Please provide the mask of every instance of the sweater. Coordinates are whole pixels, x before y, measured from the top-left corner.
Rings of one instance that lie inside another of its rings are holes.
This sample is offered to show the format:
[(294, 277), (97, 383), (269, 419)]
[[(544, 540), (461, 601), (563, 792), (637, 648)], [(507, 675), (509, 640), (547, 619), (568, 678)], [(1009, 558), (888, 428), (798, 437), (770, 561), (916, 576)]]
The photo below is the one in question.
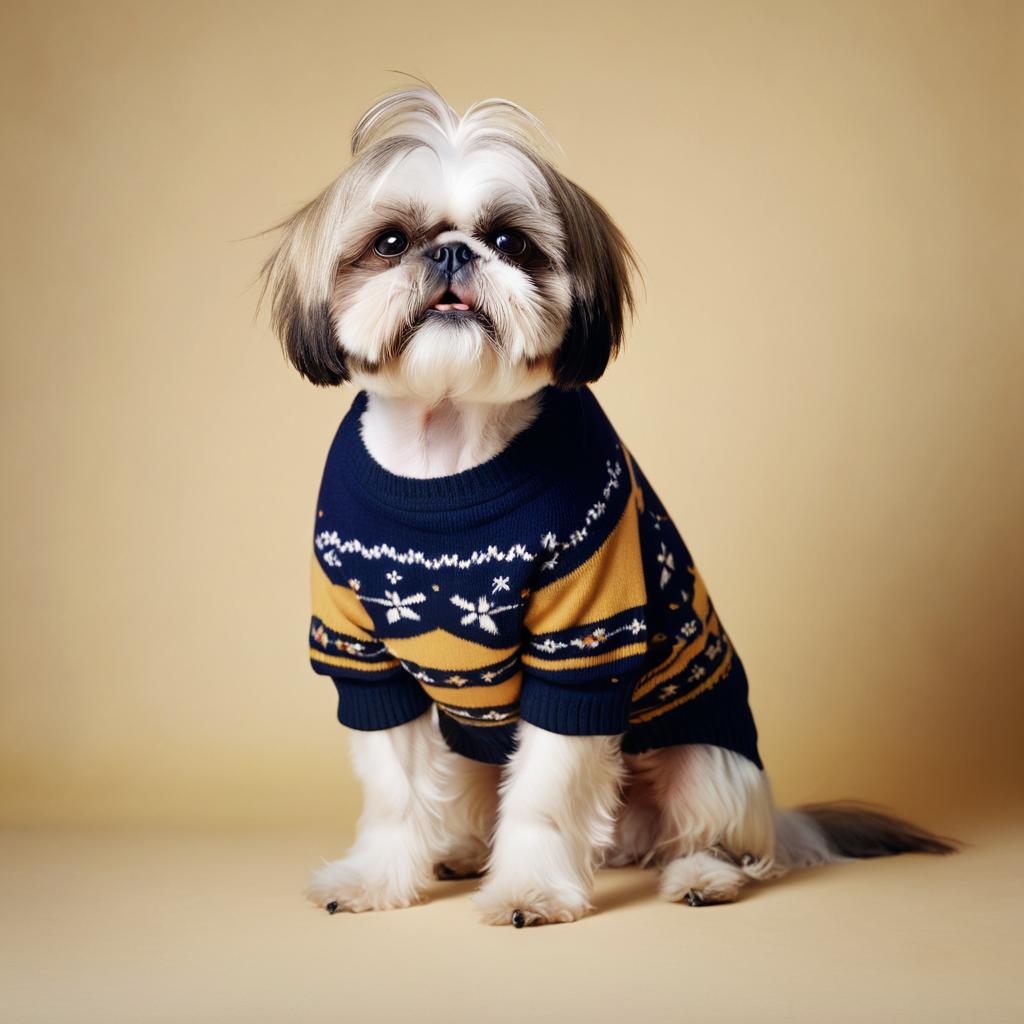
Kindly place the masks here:
[(513, 750), (517, 720), (564, 735), (621, 735), (626, 754), (683, 743), (713, 744), (736, 751), (761, 767), (744, 670), (678, 530), (590, 390), (544, 389), (537, 418), (498, 455), (471, 469), (441, 478), (417, 479), (392, 474), (373, 459), (362, 440), (359, 424), (368, 396), (359, 392), (338, 429), (328, 455), (319, 494), (314, 535), (310, 653), (313, 670), (332, 679), (338, 693), (338, 721), (353, 729), (376, 730), (401, 725), (436, 705), (442, 734), (450, 749), (475, 760), (502, 764)]

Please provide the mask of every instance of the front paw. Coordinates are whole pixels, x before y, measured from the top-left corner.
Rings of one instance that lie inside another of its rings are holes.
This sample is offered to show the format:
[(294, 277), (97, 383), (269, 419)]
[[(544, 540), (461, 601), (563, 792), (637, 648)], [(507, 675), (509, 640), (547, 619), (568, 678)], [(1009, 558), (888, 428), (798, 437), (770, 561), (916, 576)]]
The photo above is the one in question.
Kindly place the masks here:
[(582, 887), (575, 885), (554, 886), (549, 889), (533, 884), (506, 883), (499, 877), (488, 882), (472, 897), (485, 923), (495, 925), (512, 925), (517, 928), (532, 925), (574, 922), (582, 917), (593, 907)]
[(421, 897), (415, 888), (398, 880), (379, 877), (371, 878), (355, 863), (347, 859), (341, 859), (326, 864), (315, 871), (305, 894), (311, 902), (332, 914), (343, 911), (359, 913), (363, 911), (397, 909), (421, 902)]

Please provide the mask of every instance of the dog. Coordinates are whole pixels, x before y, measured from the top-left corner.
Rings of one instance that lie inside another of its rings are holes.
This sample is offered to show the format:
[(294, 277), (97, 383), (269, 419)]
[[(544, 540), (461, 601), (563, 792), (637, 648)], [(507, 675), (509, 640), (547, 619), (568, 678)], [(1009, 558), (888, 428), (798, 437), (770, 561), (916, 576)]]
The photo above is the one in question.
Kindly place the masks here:
[(365, 113), (352, 133), (352, 163), (330, 186), (285, 222), (262, 275), (275, 329), (291, 364), (316, 386), (354, 385), (359, 391), (329, 451), (314, 527), (311, 663), (337, 686), (339, 720), (352, 728), (352, 754), (365, 797), (356, 841), (345, 857), (316, 870), (307, 897), (330, 912), (402, 908), (420, 901), (431, 878), (483, 877), (474, 898), (485, 922), (517, 926), (576, 921), (589, 911), (597, 866), (635, 864), (660, 868), (659, 895), (693, 907), (736, 900), (746, 882), (778, 877), (795, 868), (904, 852), (947, 853), (952, 842), (857, 803), (778, 810), (759, 754), (742, 663), (672, 520), (588, 389), (618, 352), (633, 306), (638, 261), (606, 210), (555, 167), (544, 127), (525, 108), (501, 98), (477, 102), (461, 116), (426, 83), (387, 94)]

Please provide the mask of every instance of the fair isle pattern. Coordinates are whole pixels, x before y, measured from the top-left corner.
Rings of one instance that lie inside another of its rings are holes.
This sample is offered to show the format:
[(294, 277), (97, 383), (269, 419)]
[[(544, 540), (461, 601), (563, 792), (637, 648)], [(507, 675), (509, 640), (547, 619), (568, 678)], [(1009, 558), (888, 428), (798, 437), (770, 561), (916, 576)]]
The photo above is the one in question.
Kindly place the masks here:
[[(588, 391), (548, 394), (543, 415), (528, 430), (540, 465), (548, 458), (547, 486), (516, 489), (518, 477), (502, 475), (502, 455), (480, 478), (479, 508), (470, 500), (474, 470), (455, 477), (411, 482), (368, 466), (352, 413), (342, 422), (325, 471), (314, 534), (314, 602), (309, 654), (315, 671), (333, 678), (339, 694), (339, 719), (356, 728), (388, 728), (436, 704), (446, 740), (461, 754), (499, 763), (511, 749), (519, 716), (550, 731), (583, 734), (625, 734), (624, 749), (642, 749), (684, 740), (729, 743), (757, 762), (756, 740), (746, 703), (746, 679), (693, 562), (669, 516)], [(368, 506), (348, 483), (355, 473), (379, 487), (381, 501)], [(400, 515), (389, 516), (383, 498), (393, 500)], [(449, 479), (459, 490), (445, 500)]]
[(472, 569), (495, 561), (532, 563), (536, 555), (523, 546), (518, 544), (504, 550), (492, 545), (483, 550), (475, 550), (465, 556), (455, 553), (445, 553), (435, 556), (428, 556), (423, 551), (410, 549), (402, 551), (390, 544), (382, 543), (367, 545), (355, 538), (342, 541), (336, 531), (323, 531), (316, 536), (315, 543), (327, 565), (340, 567), (345, 554), (356, 554), (367, 560), (389, 559), (402, 565), (419, 566), (434, 571), (455, 568), (462, 570)]
[[(354, 537), (342, 541), (336, 530), (325, 531), (316, 534), (315, 545), (327, 565), (341, 567), (344, 554), (357, 554), (366, 559), (374, 561), (386, 558), (404, 565), (415, 565), (434, 571), (453, 568), (468, 570), (493, 561), (533, 563), (537, 554), (518, 544), (503, 550), (492, 544), (483, 550), (475, 550), (465, 555), (453, 552), (430, 556), (423, 551), (410, 549), (401, 551), (391, 544), (380, 543), (369, 546)], [(559, 541), (557, 534), (547, 529), (540, 538), (540, 548), (548, 555), (541, 567), (546, 570), (554, 569), (561, 554), (583, 543), (588, 537), (588, 527), (597, 522), (605, 513), (609, 497), (618, 486), (623, 471), (621, 463), (608, 461), (607, 466), (608, 479), (601, 491), (604, 500), (596, 500), (587, 510), (580, 525), (570, 531), (567, 541)]]

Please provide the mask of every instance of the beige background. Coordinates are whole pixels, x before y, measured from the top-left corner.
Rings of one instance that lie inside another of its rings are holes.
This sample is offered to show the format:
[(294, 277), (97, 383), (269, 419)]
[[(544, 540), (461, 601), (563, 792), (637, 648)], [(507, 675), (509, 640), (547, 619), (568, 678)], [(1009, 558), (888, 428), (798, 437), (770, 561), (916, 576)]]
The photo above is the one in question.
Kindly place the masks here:
[[(250, 236), (286, 216), (344, 167), (350, 127), (376, 95), (401, 83), (390, 67), (428, 76), (457, 107), (495, 93), (521, 101), (543, 119), (565, 150), (564, 168), (608, 207), (642, 255), (647, 289), (625, 354), (596, 390), (681, 526), (749, 670), (765, 758), (782, 802), (857, 794), (952, 830), (1013, 819), (1021, 805), (1024, 464), (1024, 259), (1024, 3), (947, 3), (259, 3), (5, 3), (0, 28), (2, 91), (3, 599), (0, 609), (2, 820), (11, 826), (130, 827), (309, 826), (313, 839), (261, 879), (310, 928), (293, 893), (318, 853), (334, 853), (359, 807), (330, 688), (306, 667), (307, 577), (313, 503), (325, 449), (351, 393), (311, 389), (285, 365), (265, 322), (254, 320), (256, 274), (270, 242)], [(1008, 905), (1002, 876), (980, 863), (935, 880), (935, 908), (954, 891), (987, 892), (986, 913)], [(19, 859), (27, 922), (52, 891), (62, 858), (49, 847)], [(964, 961), (952, 944), (927, 958), (906, 999)], [(161, 877), (207, 877), (188, 847), (173, 857), (161, 846)], [(109, 872), (89, 890), (99, 917), (122, 890)], [(430, 941), (432, 925), (365, 925), (408, 929), (409, 942)], [(860, 901), (821, 910), (825, 936), (831, 914), (856, 915)], [(133, 907), (153, 896), (142, 875), (133, 875)], [(117, 976), (75, 959), (92, 985)], [(913, 876), (887, 875), (898, 900)], [(28, 999), (23, 1019), (54, 1019)], [(38, 922), (19, 931), (47, 947)], [(228, 882), (228, 856), (209, 876)]]

